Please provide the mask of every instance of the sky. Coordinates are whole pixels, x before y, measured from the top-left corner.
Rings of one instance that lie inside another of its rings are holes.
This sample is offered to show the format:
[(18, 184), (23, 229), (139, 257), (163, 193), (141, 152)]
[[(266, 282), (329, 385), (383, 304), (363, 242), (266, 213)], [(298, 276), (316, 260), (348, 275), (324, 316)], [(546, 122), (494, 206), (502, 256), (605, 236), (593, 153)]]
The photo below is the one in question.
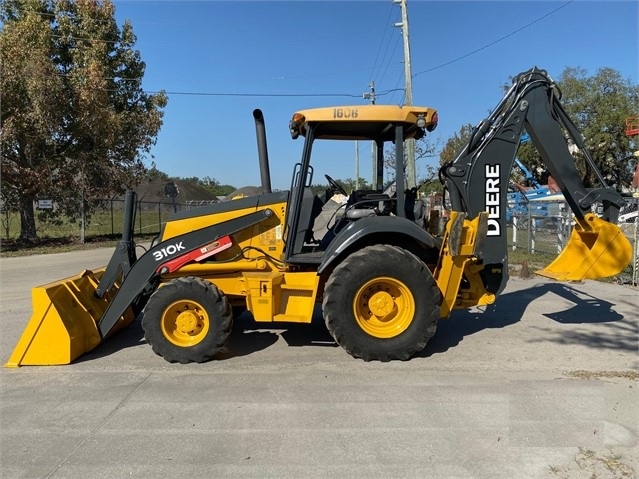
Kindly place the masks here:
[[(238, 187), (260, 184), (253, 109), (264, 111), (273, 189), (289, 188), (293, 166), (300, 159), (304, 139), (292, 140), (287, 126), (294, 111), (315, 107), (369, 104), (363, 96), (374, 82), (377, 104), (403, 104), (405, 100), (404, 53), (399, 5), (389, 0), (333, 1), (222, 1), (114, 0), (119, 25), (129, 18), (137, 38), (136, 46), (147, 66), (142, 87), (149, 92), (165, 90), (169, 98), (162, 127), (147, 165), (154, 161), (158, 169), (173, 177), (207, 177)], [(465, 124), (476, 125), (501, 100), (504, 86), (517, 74), (536, 66), (558, 79), (566, 67), (580, 67), (593, 76), (599, 68), (613, 68), (634, 84), (639, 83), (639, 4), (636, 0), (470, 1), (407, 0), (413, 104), (438, 109), (440, 123), (428, 140), (441, 146)], [(313, 183), (324, 183), (325, 172), (338, 179), (356, 178), (355, 151), (351, 143), (321, 152), (313, 161), (315, 172)], [(360, 144), (360, 176), (371, 181), (370, 145)], [(417, 162), (418, 177), (425, 175), (427, 165), (438, 159), (422, 159)]]

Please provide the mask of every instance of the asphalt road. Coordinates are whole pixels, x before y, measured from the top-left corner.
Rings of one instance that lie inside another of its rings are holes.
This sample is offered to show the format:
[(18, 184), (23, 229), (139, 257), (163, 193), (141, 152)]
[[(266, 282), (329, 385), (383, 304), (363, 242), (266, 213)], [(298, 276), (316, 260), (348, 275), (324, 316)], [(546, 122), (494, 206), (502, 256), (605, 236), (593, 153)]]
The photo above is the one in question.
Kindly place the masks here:
[[(0, 472), (4, 478), (239, 478), (243, 477), (270, 478), (423, 478), (573, 478), (638, 477), (639, 469), (637, 456), (639, 384), (637, 288), (596, 282), (562, 284), (539, 278), (513, 278), (495, 305), (485, 310), (456, 311), (440, 328), (423, 353), (407, 362), (368, 363), (352, 358), (333, 343), (319, 315), (312, 325), (276, 325), (271, 329), (260, 329), (248, 316), (239, 317), (224, 354), (207, 364), (173, 365), (153, 354), (137, 322), (70, 366), (1, 368)], [(0, 360), (6, 361), (31, 315), (30, 287), (107, 264), (111, 249), (18, 258), (0, 258)]]

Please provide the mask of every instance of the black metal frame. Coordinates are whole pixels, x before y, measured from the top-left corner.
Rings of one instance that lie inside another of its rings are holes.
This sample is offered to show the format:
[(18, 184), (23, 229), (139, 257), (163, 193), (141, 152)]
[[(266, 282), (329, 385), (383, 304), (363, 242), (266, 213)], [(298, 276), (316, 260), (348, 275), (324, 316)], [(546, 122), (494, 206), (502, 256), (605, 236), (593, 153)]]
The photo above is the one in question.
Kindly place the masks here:
[[(515, 77), (513, 85), (487, 119), (479, 123), (466, 146), (453, 161), (443, 166), (440, 171), (440, 176), (449, 194), (452, 210), (466, 212), (471, 220), (481, 212), (491, 210), (492, 202), (497, 202), (493, 192), (497, 184), (499, 189), (498, 203), (489, 217), (489, 229), (483, 254), (485, 266), (481, 273), (488, 291), (499, 294), (505, 286), (508, 276), (506, 222), (505, 215), (509, 178), (523, 131), (525, 129), (578, 220), (582, 220), (596, 202), (602, 202), (604, 211), (603, 218), (614, 223), (624, 200), (619, 193), (607, 185), (587, 150), (580, 134), (560, 103), (561, 93), (556, 84), (544, 70), (533, 68)], [(564, 131), (581, 150), (602, 184), (599, 188), (588, 190), (583, 186), (565, 137)]]
[[(130, 270), (124, 273), (122, 282), (116, 294), (98, 323), (98, 328), (102, 339), (108, 334), (128, 308), (132, 305), (135, 316), (141, 312), (152, 292), (157, 288), (160, 278), (157, 269), (165, 262), (188, 253), (198, 248), (202, 247), (219, 238), (230, 235), (266, 220), (274, 214), (272, 210), (268, 208), (168, 239), (157, 244), (133, 263), (129, 264)], [(119, 275), (122, 254), (116, 252), (104, 274), (110, 277)], [(160, 262), (155, 252), (176, 251), (171, 254), (162, 253)], [(129, 231), (129, 225), (125, 225), (124, 231)], [(170, 245), (181, 247), (169, 249)]]

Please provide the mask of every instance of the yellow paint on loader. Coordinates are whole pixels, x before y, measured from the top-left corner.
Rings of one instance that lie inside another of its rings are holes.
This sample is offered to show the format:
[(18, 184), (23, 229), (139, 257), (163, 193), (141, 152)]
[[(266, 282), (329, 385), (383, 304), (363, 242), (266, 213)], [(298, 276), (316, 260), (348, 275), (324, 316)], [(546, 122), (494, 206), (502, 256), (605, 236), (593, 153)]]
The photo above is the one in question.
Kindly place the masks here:
[[(451, 211), (442, 243), (439, 262), (434, 272), (434, 276), (442, 294), (442, 301), (440, 309), (440, 318), (448, 318), (453, 309), (466, 308), (478, 305), (485, 305), (492, 304), (496, 299), (495, 295), (486, 290), (478, 273), (484, 268), (478, 261), (478, 255), (481, 251), (486, 237), (488, 213), (482, 212), (474, 220), (467, 220), (465, 212)], [(468, 285), (463, 292), (459, 291), (464, 276)]]
[(608, 222), (592, 214), (586, 214), (583, 220), (578, 220), (571, 234), (569, 241), (558, 257), (544, 269), (536, 272), (536, 274), (561, 281), (578, 281), (584, 279), (595, 279), (613, 276), (621, 272), (630, 262), (632, 255), (632, 247), (628, 239), (617, 225)]
[[(104, 268), (94, 271), (85, 270), (78, 275), (37, 287), (32, 289), (33, 314), (5, 367), (16, 367), (24, 365), (57, 365), (68, 364), (83, 354), (94, 349), (101, 341), (97, 325), (112, 298), (109, 294), (102, 298), (98, 298), (94, 295)], [(130, 308), (120, 320), (113, 332), (129, 325), (135, 318)]]

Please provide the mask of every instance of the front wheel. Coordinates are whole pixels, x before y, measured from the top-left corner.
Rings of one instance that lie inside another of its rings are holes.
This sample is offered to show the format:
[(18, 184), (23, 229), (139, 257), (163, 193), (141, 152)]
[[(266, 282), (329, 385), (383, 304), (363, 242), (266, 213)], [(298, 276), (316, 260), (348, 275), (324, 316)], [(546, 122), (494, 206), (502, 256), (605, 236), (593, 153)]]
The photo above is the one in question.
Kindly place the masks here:
[(223, 347), (231, 332), (233, 317), (231, 307), (226, 297), (214, 284), (195, 277), (186, 277), (173, 280), (158, 289), (150, 298), (144, 310), (142, 321), (145, 337), (155, 353), (161, 356), (167, 361), (184, 363), (209, 361)]
[(423, 349), (435, 332), (440, 310), (440, 292), (432, 275), (424, 263), (409, 251), (390, 245), (375, 245), (364, 248), (348, 257), (333, 271), (324, 289), (323, 310), (326, 325), (336, 342), (353, 356), (367, 361), (374, 360), (387, 361), (395, 359), (406, 360)]

